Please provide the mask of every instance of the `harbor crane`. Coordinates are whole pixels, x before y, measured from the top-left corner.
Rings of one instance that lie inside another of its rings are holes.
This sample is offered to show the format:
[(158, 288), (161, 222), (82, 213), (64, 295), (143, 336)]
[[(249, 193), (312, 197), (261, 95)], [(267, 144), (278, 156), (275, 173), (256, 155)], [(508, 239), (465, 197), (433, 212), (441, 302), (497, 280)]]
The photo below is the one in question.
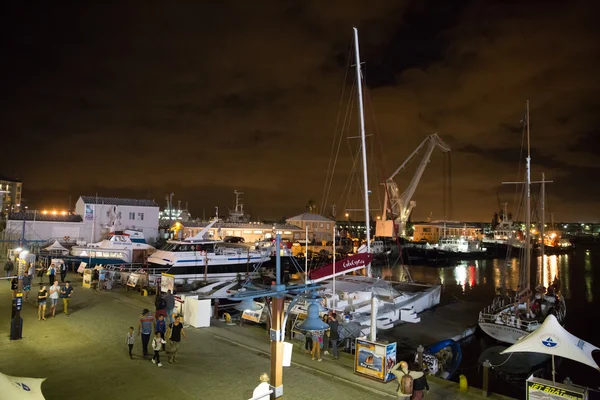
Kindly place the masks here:
[[(377, 221), (376, 230), (376, 236), (383, 237), (394, 237), (397, 235), (404, 236), (408, 219), (416, 203), (412, 198), (426, 167), (435, 148), (439, 147), (441, 151), (445, 153), (450, 151), (449, 145), (448, 147), (437, 134), (432, 134), (427, 136), (413, 152), (391, 175), (384, 183), (385, 189), (385, 196), (383, 208), (383, 215), (381, 220)], [(392, 180), (419, 152), (424, 146), (426, 149), (424, 155), (407, 189), (401, 195), (398, 185)]]

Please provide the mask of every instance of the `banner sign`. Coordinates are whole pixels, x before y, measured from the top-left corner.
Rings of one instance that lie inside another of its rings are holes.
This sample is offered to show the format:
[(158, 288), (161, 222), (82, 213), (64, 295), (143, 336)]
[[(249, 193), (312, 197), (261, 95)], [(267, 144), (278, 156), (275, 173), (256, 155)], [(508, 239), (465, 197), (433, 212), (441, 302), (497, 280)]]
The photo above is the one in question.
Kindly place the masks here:
[(94, 210), (92, 205), (85, 205), (85, 212), (84, 219), (88, 221), (92, 221), (94, 218)]
[(320, 268), (313, 270), (310, 274), (310, 280), (318, 280), (329, 279), (335, 274), (336, 276), (363, 269), (368, 267), (372, 260), (372, 254), (368, 253), (358, 253), (350, 256), (344, 259), (335, 262), (335, 269), (333, 263), (328, 264)]
[(139, 275), (135, 273), (131, 273), (128, 278), (127, 282), (127, 286), (134, 287), (136, 286), (139, 278)]
[(264, 307), (259, 310), (253, 311), (255, 310), (245, 310), (242, 314), (242, 318), (249, 321), (257, 323), (261, 323), (260, 322), (264, 309)]
[(565, 384), (555, 383), (539, 378), (532, 378), (527, 381), (527, 400), (583, 400), (587, 399), (586, 389)]
[(383, 346), (379, 346), (375, 343), (358, 339), (356, 340), (355, 361), (355, 372), (364, 375), (382, 380), (384, 377), (384, 362), (386, 354), (386, 348)]

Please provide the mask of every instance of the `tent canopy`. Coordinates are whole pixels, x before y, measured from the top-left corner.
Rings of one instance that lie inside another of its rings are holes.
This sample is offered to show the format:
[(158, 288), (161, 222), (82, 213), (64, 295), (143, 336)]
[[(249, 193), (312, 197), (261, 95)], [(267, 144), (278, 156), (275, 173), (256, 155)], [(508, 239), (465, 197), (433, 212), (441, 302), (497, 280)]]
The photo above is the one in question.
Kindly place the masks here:
[(43, 400), (45, 399), (42, 393), (41, 386), (45, 379), (21, 377), (16, 377), (7, 375), (0, 373), (0, 400)]
[(42, 250), (49, 251), (68, 251), (68, 249), (62, 246), (58, 241), (59, 240), (55, 240), (55, 242), (51, 245), (47, 247), (46, 247)]
[(543, 324), (537, 329), (528, 335), (522, 338), (514, 344), (506, 349), (501, 354), (517, 352), (525, 352), (542, 353), (570, 359), (587, 365), (599, 371), (600, 368), (592, 356), (593, 352), (600, 349), (586, 342), (571, 334), (560, 325), (554, 315), (548, 315)]

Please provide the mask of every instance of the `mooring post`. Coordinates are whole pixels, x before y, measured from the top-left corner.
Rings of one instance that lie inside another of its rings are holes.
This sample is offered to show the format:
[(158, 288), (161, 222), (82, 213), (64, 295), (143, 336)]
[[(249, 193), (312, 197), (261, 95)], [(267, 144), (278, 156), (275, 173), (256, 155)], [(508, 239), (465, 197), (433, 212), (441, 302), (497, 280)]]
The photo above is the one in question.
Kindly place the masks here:
[(488, 397), (490, 392), (489, 391), (489, 370), (491, 366), (491, 364), (489, 360), (485, 360), (483, 363), (483, 395), (484, 397)]

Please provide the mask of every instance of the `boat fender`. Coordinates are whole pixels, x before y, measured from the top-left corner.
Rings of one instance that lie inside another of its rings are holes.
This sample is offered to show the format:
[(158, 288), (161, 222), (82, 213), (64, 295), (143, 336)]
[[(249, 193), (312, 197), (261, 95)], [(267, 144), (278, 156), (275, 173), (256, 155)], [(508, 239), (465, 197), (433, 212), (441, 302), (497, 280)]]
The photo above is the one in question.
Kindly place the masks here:
[(465, 392), (469, 391), (468, 390), (468, 383), (467, 378), (465, 375), (461, 374), (459, 377), (459, 387), (460, 391)]

